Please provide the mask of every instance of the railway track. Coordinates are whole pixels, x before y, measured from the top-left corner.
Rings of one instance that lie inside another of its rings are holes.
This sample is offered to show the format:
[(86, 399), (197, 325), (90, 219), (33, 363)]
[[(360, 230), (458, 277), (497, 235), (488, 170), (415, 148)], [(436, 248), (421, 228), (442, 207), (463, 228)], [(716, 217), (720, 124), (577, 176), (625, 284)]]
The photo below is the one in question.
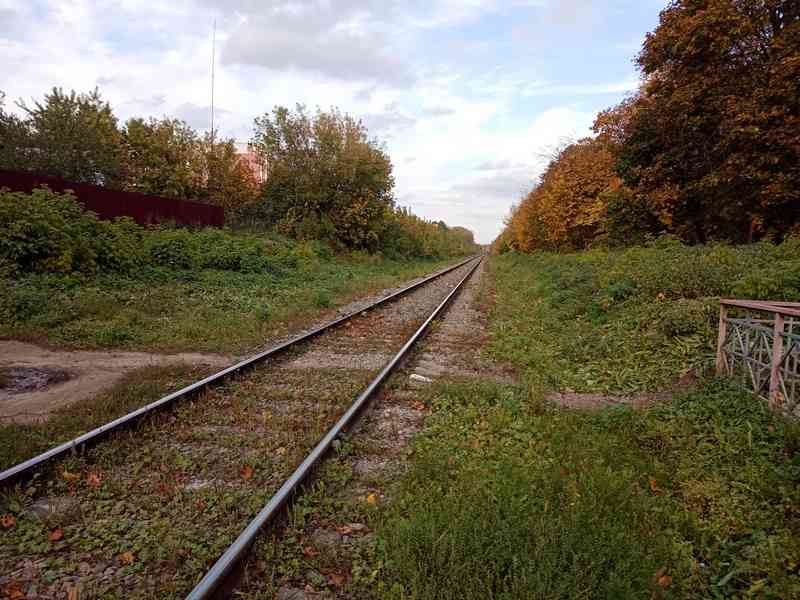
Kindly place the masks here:
[(136, 597), (217, 598), (227, 593), (259, 532), (272, 523), (322, 458), (407, 355), (481, 261), (474, 257), (427, 278), (357, 312), (344, 316), (235, 365), (0, 474), (0, 484), (7, 485), (8, 505), (19, 507), (17, 523), (0, 534), (0, 589), (42, 598)]

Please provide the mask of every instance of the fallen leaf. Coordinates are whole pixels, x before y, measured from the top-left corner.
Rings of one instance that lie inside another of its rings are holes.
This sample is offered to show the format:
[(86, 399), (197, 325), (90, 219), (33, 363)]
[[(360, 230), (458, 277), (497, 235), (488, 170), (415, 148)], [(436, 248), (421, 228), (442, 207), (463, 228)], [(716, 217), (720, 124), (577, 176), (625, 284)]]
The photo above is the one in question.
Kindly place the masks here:
[(5, 529), (10, 529), (14, 527), (16, 523), (16, 520), (14, 516), (10, 514), (5, 514), (0, 520), (0, 525)]
[(70, 589), (68, 593), (67, 600), (80, 600), (81, 593), (81, 586), (79, 585), (75, 587)]
[(127, 551), (119, 555), (119, 560), (121, 564), (126, 565), (132, 565), (136, 559), (131, 551)]
[(244, 480), (248, 480), (252, 478), (254, 471), (252, 465), (243, 465), (240, 471), (240, 475)]
[(348, 525), (344, 525), (336, 527), (337, 532), (341, 534), (342, 535), (350, 535), (353, 531), (352, 527)]
[(73, 482), (79, 480), (81, 476), (79, 473), (75, 474), (65, 470), (65, 471), (62, 472), (62, 477), (65, 481), (69, 482)]
[(658, 487), (657, 481), (653, 478), (649, 478), (649, 486), (652, 492), (655, 493), (661, 493), (662, 490)]
[(668, 575), (664, 574), (659, 577), (657, 581), (658, 581), (659, 586), (664, 589), (666, 589), (670, 585), (672, 581), (672, 577)]
[(87, 477), (87, 484), (94, 489), (98, 489), (102, 484), (102, 479), (99, 474), (94, 472), (90, 472)]
[(328, 576), (330, 580), (336, 587), (341, 587), (344, 583), (345, 579), (344, 575), (337, 573), (333, 573)]
[(371, 505), (376, 505), (378, 501), (378, 499), (377, 495), (373, 492), (373, 493), (368, 494), (366, 498), (366, 502)]
[(57, 527), (51, 530), (48, 537), (51, 542), (57, 542), (61, 540), (64, 536), (64, 532), (61, 527)]
[(275, 452), (280, 456), (282, 456), (286, 454), (287, 449), (284, 447), (278, 447)]
[(319, 555), (319, 551), (318, 551), (314, 548), (311, 546), (305, 546), (302, 550), (303, 555), (310, 558)]
[(425, 411), (426, 407), (424, 403), (423, 403), (419, 401), (415, 400), (411, 402), (412, 409), (413, 408), (419, 411)]
[(26, 594), (23, 592), (18, 583), (12, 582), (2, 587), (3, 595), (10, 600), (21, 600), (26, 597)]
[(200, 498), (198, 498), (195, 502), (195, 507), (199, 510), (204, 510), (206, 506), (206, 503), (204, 499)]

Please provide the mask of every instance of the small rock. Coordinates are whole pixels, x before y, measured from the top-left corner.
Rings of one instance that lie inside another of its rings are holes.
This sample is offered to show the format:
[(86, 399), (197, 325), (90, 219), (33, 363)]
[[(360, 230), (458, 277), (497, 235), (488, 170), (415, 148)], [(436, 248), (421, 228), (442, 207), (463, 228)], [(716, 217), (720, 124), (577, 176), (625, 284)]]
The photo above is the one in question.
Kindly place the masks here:
[(197, 491), (205, 488), (211, 485), (212, 481), (206, 480), (197, 479), (193, 479), (184, 486), (187, 491)]
[(31, 505), (30, 510), (40, 518), (44, 519), (57, 516), (62, 516), (78, 507), (79, 501), (75, 498), (67, 496), (55, 497), (50, 498), (44, 497), (37, 500)]
[(342, 537), (338, 532), (322, 528), (319, 528), (314, 531), (310, 537), (310, 540), (315, 547), (321, 550), (330, 552), (338, 550), (338, 545), (342, 542)]
[(308, 600), (308, 595), (301, 589), (284, 586), (279, 589), (275, 600)]

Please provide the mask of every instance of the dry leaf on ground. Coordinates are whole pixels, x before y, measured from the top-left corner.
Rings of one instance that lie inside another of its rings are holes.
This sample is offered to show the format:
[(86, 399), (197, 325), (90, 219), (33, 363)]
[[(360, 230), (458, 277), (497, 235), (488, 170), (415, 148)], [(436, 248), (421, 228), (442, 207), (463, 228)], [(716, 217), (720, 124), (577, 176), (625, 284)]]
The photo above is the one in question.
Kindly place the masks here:
[(135, 559), (133, 552), (127, 551), (119, 555), (119, 561), (124, 565), (130, 565), (134, 563)]
[(16, 520), (14, 516), (10, 514), (4, 514), (0, 520), (0, 525), (5, 529), (10, 529), (14, 527), (16, 523)]
[(243, 465), (240, 470), (240, 475), (242, 479), (247, 480), (251, 479), (253, 475), (254, 471), (253, 467), (250, 465)]
[(18, 583), (12, 582), (3, 587), (2, 591), (5, 597), (10, 600), (21, 600), (26, 597), (26, 594), (23, 592)]

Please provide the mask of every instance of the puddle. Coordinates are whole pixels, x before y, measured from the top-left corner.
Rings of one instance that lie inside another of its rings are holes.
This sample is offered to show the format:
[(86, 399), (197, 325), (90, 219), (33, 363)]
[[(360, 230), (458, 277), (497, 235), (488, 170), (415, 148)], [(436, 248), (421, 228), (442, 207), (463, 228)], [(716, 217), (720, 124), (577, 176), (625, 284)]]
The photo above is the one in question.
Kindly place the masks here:
[(42, 390), (53, 385), (68, 381), (71, 377), (70, 373), (65, 370), (41, 367), (9, 367), (0, 369), (0, 391), (10, 395)]

